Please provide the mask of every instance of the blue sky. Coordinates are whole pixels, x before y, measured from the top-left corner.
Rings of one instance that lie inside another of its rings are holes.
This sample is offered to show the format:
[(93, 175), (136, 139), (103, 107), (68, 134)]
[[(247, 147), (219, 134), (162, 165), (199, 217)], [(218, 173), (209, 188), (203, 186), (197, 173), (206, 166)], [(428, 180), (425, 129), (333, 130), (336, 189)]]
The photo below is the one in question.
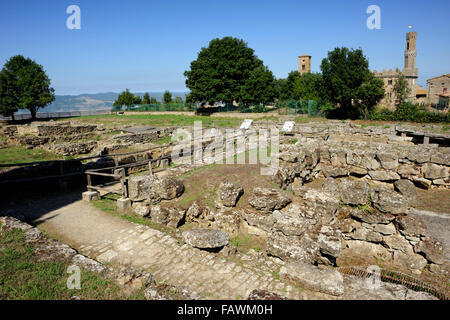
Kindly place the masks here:
[[(405, 48), (405, 34), (410, 23), (418, 33), (418, 48), (417, 65), (419, 69), (419, 84), (426, 84), (426, 79), (450, 72), (450, 27), (448, 20), (450, 0), (409, 1), (401, 0), (342, 1), (334, 0), (306, 1), (226, 0), (177, 0), (155, 1), (133, 0), (124, 1), (106, 0), (0, 0), (0, 66), (13, 55), (20, 54), (30, 57), (45, 67), (57, 94), (71, 94), (119, 91), (129, 88), (134, 92), (171, 90), (176, 91), (186, 91), (183, 73), (202, 47), (207, 46), (210, 40), (217, 37), (232, 36), (244, 39), (277, 77), (286, 77), (289, 72), (298, 68), (298, 55), (307, 54), (312, 55), (312, 71), (320, 71), (320, 63), (330, 50), (339, 46), (362, 48), (369, 61), (371, 70), (403, 68), (403, 52)], [(69, 30), (66, 26), (66, 8), (74, 3), (81, 8), (81, 30)], [(374, 4), (381, 8), (381, 30), (370, 30), (366, 27), (367, 7)]]

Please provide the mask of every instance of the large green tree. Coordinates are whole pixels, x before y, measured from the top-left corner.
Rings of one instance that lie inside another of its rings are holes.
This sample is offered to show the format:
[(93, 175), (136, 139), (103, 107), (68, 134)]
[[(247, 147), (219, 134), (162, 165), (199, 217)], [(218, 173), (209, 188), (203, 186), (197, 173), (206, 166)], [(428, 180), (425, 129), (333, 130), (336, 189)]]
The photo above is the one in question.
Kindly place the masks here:
[(211, 103), (220, 102), (229, 103), (242, 101), (242, 95), (241, 88), (249, 78), (252, 71), (259, 67), (263, 67), (263, 62), (254, 54), (254, 50), (248, 47), (243, 40), (231, 37), (223, 37), (225, 38), (211, 40), (208, 46), (201, 49), (196, 60), (192, 61), (190, 65), (190, 70), (185, 71), (186, 81), (186, 85), (190, 90), (190, 101), (197, 102), (207, 102)]
[(119, 106), (119, 107), (124, 105), (126, 106), (130, 106), (134, 104), (135, 98), (133, 94), (128, 90), (130, 89), (126, 89), (126, 90), (119, 94), (118, 98), (114, 101), (113, 106)]
[(29, 58), (26, 58), (21, 55), (16, 55), (8, 60), (5, 64), (2, 70), (0, 89), (0, 103), (2, 110), (8, 113), (14, 112), (13, 104), (17, 104), (18, 108), (23, 109), (28, 109), (31, 114), (32, 120), (36, 120), (36, 114), (38, 109), (43, 108), (54, 101), (55, 97), (54, 93), (54, 89), (50, 87), (50, 80), (42, 66)]
[(370, 80), (371, 73), (368, 66), (368, 62), (361, 49), (351, 50), (345, 47), (337, 48), (332, 51), (328, 52), (328, 56), (322, 60), (321, 67), (324, 83), (329, 95), (330, 101), (339, 107), (339, 115), (343, 117), (356, 117), (360, 116), (360, 110), (358, 105), (353, 102), (357, 99), (362, 84)]
[(403, 75), (400, 75), (395, 82), (393, 89), (396, 99), (396, 104), (395, 102), (396, 107), (400, 106), (405, 104), (411, 92), (411, 90), (408, 83), (406, 79)]
[(250, 72), (248, 79), (244, 83), (241, 87), (240, 93), (240, 97), (241, 101), (245, 104), (258, 103), (266, 104), (274, 101), (278, 94), (276, 81), (271, 71), (265, 66), (259, 66)]

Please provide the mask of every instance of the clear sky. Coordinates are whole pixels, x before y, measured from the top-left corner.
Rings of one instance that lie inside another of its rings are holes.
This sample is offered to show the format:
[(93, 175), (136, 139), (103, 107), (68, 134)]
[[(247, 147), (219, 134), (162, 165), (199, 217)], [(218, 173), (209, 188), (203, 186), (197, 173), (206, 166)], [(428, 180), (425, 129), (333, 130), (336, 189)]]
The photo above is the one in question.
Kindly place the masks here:
[[(183, 73), (202, 47), (207, 46), (210, 40), (218, 37), (231, 36), (244, 39), (277, 77), (286, 77), (289, 72), (298, 68), (298, 55), (307, 54), (312, 55), (312, 71), (320, 71), (320, 63), (329, 51), (339, 46), (362, 48), (369, 61), (371, 70), (403, 68), (403, 54), (405, 47), (405, 33), (409, 31), (408, 25), (413, 25), (413, 30), (418, 32), (418, 53), (416, 65), (419, 69), (419, 84), (425, 85), (428, 78), (450, 72), (450, 26), (449, 22), (450, 0), (368, 0), (297, 0), (293, 1), (277, 0), (205, 0), (168, 0), (164, 1), (136, 0), (119, 1), (115, 0), (0, 0), (0, 66), (13, 55), (20, 54), (31, 58), (44, 66), (51, 79), (57, 94), (71, 94), (119, 91), (129, 88), (134, 92), (171, 90), (176, 91), (186, 91)], [(73, 3), (81, 8), (81, 30), (69, 30), (66, 26), (67, 15), (66, 8)], [(366, 26), (367, 15), (366, 10), (369, 5), (378, 5), (381, 9), (381, 30), (369, 30)]]

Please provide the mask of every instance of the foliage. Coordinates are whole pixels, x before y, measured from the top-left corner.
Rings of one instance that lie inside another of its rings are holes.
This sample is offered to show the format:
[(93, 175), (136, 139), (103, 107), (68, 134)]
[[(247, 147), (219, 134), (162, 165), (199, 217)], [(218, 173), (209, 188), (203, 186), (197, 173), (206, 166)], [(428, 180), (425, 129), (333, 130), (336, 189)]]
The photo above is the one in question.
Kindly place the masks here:
[(446, 114), (442, 113), (426, 111), (427, 110), (422, 110), (415, 104), (409, 102), (405, 104), (397, 107), (395, 111), (391, 111), (385, 108), (374, 112), (370, 112), (368, 117), (370, 120), (393, 121), (407, 121), (421, 123), (450, 123), (450, 114), (448, 111)]
[(275, 79), (271, 71), (265, 66), (259, 66), (250, 72), (248, 79), (245, 81), (240, 90), (241, 101), (246, 104), (255, 103), (259, 103), (266, 104), (272, 101), (274, 101), (277, 95), (277, 89)]
[(133, 104), (138, 104), (136, 105), (142, 104), (142, 100), (140, 96), (135, 96), (133, 100)]
[(393, 89), (394, 92), (396, 97), (396, 107), (400, 106), (405, 105), (406, 102), (411, 92), (411, 90), (409, 86), (407, 81), (403, 75), (401, 75), (395, 82)]
[(163, 98), (163, 102), (166, 104), (168, 104), (172, 102), (172, 93), (170, 91), (166, 90), (164, 93)]
[(375, 78), (374, 74), (369, 74), (368, 79), (364, 82), (360, 86), (357, 91), (356, 101), (355, 104), (358, 109), (358, 113), (363, 115), (364, 119), (367, 120), (369, 113), (374, 110), (376, 105), (382, 100), (385, 94), (384, 85), (382, 80)]
[(190, 89), (189, 102), (208, 102), (212, 104), (216, 102), (232, 103), (234, 101), (239, 102), (243, 102), (241, 88), (249, 78), (252, 72), (257, 68), (263, 66), (263, 62), (254, 54), (254, 50), (248, 47), (243, 40), (231, 37), (225, 37), (221, 39), (217, 38), (210, 41), (208, 47), (203, 47), (200, 51), (196, 60), (192, 61), (190, 65), (190, 70), (185, 71), (186, 81), (186, 86)]
[(114, 101), (113, 106), (117, 106), (119, 107), (124, 105), (126, 106), (130, 106), (134, 104), (135, 97), (134, 96), (129, 90), (130, 89), (126, 89), (126, 90), (119, 94), (119, 95), (116, 101)]
[(367, 104), (364, 108), (369, 107), (376, 97), (371, 97), (375, 90), (375, 96), (379, 94), (377, 87), (380, 83), (371, 79), (371, 73), (368, 67), (368, 62), (361, 49), (351, 50), (345, 47), (341, 47), (329, 52), (327, 58), (322, 59), (321, 68), (324, 82), (326, 90), (329, 94), (329, 98), (332, 103), (339, 107), (332, 115), (343, 118), (347, 117), (356, 118), (361, 116), (361, 105), (357, 103), (353, 103), (358, 96), (362, 96)]
[(18, 93), (18, 89), (16, 83), (14, 75), (4, 68), (0, 73), (0, 114), (7, 116), (12, 116), (14, 120), (14, 112), (18, 111), (18, 108), (20, 101)]
[(150, 101), (150, 97), (148, 92), (147, 91), (144, 95), (143, 99), (142, 100), (142, 104), (148, 104), (152, 103)]
[(173, 102), (177, 104), (182, 104), (183, 102), (183, 101), (182, 97), (178, 96), (176, 96)]
[(328, 94), (325, 85), (322, 75), (319, 73), (306, 73), (302, 75), (295, 78), (293, 85), (293, 95), (298, 98), (304, 100), (313, 100), (324, 103), (329, 100)]
[(300, 79), (301, 75), (298, 71), (291, 71), (286, 79), (279, 79), (277, 80), (278, 88), (278, 96), (279, 100), (283, 101), (288, 100), (297, 100), (301, 99), (299, 95), (295, 93), (295, 86), (296, 82)]
[(14, 108), (13, 103), (21, 109), (28, 109), (31, 114), (32, 120), (36, 120), (36, 114), (38, 109), (43, 108), (54, 101), (55, 97), (54, 93), (54, 89), (50, 87), (50, 81), (42, 66), (29, 58), (26, 58), (21, 55), (16, 55), (8, 60), (3, 67), (0, 83), (0, 112), (11, 114)]

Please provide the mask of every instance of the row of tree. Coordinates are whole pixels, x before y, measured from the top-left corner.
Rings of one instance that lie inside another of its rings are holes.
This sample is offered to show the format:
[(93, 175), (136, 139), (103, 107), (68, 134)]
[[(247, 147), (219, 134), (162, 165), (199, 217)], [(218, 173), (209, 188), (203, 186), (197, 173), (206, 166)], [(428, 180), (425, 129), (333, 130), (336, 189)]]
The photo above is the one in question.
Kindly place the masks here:
[[(114, 101), (113, 106), (119, 107), (121, 106), (142, 105), (157, 104), (160, 102), (155, 98), (150, 96), (147, 91), (142, 98), (139, 96), (135, 95), (128, 90), (130, 89), (126, 89), (126, 90), (119, 94), (118, 98)], [(175, 99), (172, 98), (172, 94), (170, 91), (166, 90), (163, 95), (163, 104), (175, 103), (180, 104), (184, 102), (180, 96), (175, 97)]]
[[(215, 39), (210, 42), (208, 47), (201, 49), (196, 60), (192, 61), (190, 65), (190, 70), (185, 71), (186, 85), (190, 90), (187, 101), (192, 102), (214, 102), (253, 104), (266, 104), (272, 102), (291, 100), (316, 100), (324, 109), (332, 109), (337, 117), (347, 118), (367, 117), (384, 96), (385, 92), (382, 80), (376, 78), (369, 68), (368, 61), (361, 49), (353, 50), (344, 47), (331, 50), (321, 64), (321, 73), (309, 73), (301, 75), (298, 71), (292, 71), (287, 78), (276, 79), (272, 73), (254, 53), (243, 40), (230, 37)], [(404, 78), (400, 78), (396, 86), (399, 91), (397, 95), (402, 104), (409, 93), (405, 92), (408, 87)]]
[(25, 58), (21, 55), (17, 55), (8, 60), (0, 72), (0, 114), (7, 116), (11, 116), (14, 121), (14, 113), (21, 109), (27, 109), (31, 112), (32, 121), (36, 119), (37, 110), (44, 107), (54, 101), (55, 97), (54, 93), (54, 89), (50, 87), (50, 79), (46, 74), (42, 66), (29, 58)]

